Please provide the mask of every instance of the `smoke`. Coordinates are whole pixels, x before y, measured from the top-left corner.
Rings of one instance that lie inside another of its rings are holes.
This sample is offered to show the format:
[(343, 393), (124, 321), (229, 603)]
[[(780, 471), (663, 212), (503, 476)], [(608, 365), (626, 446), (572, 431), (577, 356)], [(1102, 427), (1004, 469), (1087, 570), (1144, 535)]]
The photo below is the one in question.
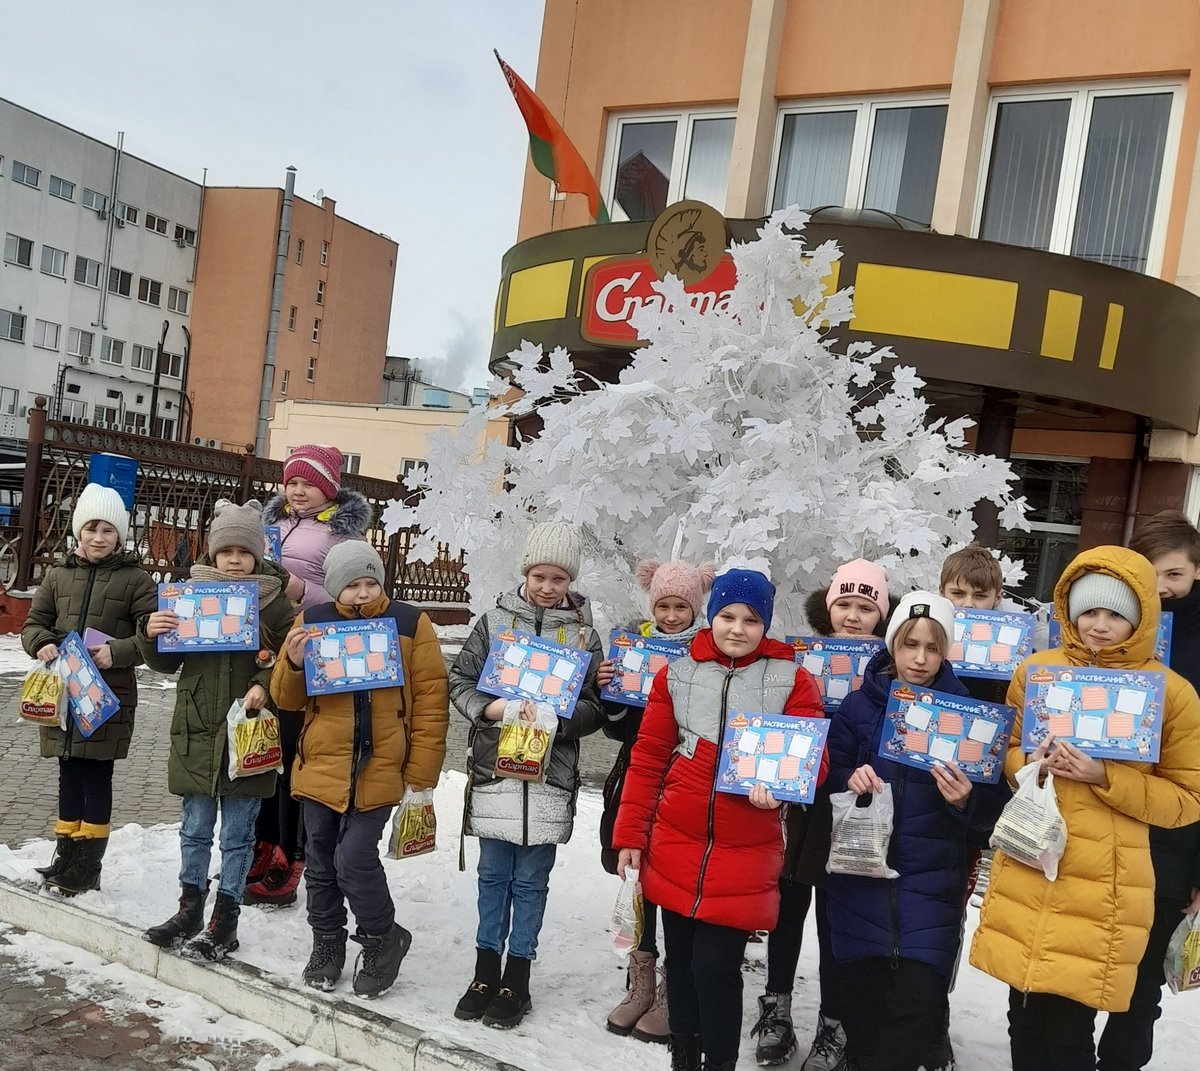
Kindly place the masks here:
[(475, 386), (485, 385), (488, 381), (487, 360), (490, 347), (490, 335), (481, 323), (469, 319), (457, 310), (450, 310), (451, 331), (444, 345), (444, 354), (439, 357), (419, 357), (417, 361), (424, 379), (439, 387), (468, 391)]

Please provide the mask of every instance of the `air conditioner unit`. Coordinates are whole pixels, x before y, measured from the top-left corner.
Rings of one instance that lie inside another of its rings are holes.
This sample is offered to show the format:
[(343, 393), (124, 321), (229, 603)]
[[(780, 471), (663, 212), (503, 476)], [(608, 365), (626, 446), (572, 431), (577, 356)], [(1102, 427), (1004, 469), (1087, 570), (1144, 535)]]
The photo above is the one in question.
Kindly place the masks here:
[(193, 444), (201, 446), (205, 445), (206, 441), (203, 437), (197, 436), (193, 438)]
[(175, 243), (178, 247), (182, 249), (188, 247), (188, 243), (184, 235), (179, 237), (175, 238)]
[(215, 439), (209, 439), (206, 444), (211, 448), (220, 448), (220, 441)]
[(114, 217), (114, 222), (116, 226), (122, 228), (126, 225), (126, 221), (123, 217), (119, 215)]

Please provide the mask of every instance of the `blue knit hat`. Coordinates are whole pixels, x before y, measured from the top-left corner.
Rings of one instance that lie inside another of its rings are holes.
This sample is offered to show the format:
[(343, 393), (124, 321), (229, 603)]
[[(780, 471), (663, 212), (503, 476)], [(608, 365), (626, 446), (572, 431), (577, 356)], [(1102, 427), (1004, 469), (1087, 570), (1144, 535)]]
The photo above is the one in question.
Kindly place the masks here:
[(710, 623), (724, 607), (740, 602), (751, 607), (763, 621), (765, 630), (769, 630), (772, 621), (775, 587), (762, 572), (744, 569), (732, 569), (714, 578), (707, 608), (707, 617)]

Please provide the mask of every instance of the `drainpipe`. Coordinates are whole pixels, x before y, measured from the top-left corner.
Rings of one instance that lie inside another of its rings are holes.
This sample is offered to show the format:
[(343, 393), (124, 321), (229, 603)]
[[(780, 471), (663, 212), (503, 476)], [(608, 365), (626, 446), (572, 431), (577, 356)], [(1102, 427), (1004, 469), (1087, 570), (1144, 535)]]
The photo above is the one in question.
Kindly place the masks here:
[(123, 148), (124, 131), (118, 131), (117, 144), (114, 154), (109, 199), (106, 214), (106, 227), (105, 248), (100, 283), (100, 295), (97, 321), (90, 325), (107, 331), (106, 316), (108, 289), (108, 276), (111, 267), (117, 197), (119, 189), (119, 179)]
[(1149, 434), (1149, 425), (1145, 417), (1139, 416), (1137, 420), (1137, 431), (1129, 483), (1127, 490), (1126, 506), (1123, 518), (1122, 545), (1128, 546), (1133, 534), (1137, 516), (1141, 488), (1146, 440)]
[(278, 238), (277, 255), (264, 360), (259, 409), (254, 448), (255, 456), (265, 457), (271, 397), (273, 386), (283, 289), (289, 243), (296, 171), (295, 166), (289, 166), (287, 170)]

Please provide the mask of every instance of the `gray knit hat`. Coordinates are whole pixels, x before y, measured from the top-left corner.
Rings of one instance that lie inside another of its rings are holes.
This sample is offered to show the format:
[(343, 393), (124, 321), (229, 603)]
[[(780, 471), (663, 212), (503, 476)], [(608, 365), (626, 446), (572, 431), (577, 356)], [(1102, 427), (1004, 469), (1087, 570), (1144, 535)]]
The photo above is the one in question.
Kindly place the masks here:
[(328, 551), (324, 564), (324, 589), (336, 603), (341, 592), (354, 581), (364, 577), (374, 579), (381, 587), (385, 586), (385, 568), (380, 556), (370, 544), (361, 540), (350, 540), (336, 545)]
[(77, 497), (72, 516), (72, 532), (77, 540), (81, 538), (82, 527), (92, 521), (103, 521), (112, 525), (117, 531), (119, 536), (118, 549), (123, 550), (127, 539), (130, 520), (129, 514), (119, 493), (113, 488), (89, 482)]
[(216, 552), (233, 547), (239, 547), (253, 554), (257, 566), (261, 566), (265, 545), (261, 503), (253, 499), (240, 506), (228, 500), (222, 499), (215, 504), (213, 517), (208, 530), (208, 554), (215, 559)]
[(580, 568), (582, 553), (582, 543), (578, 527), (562, 520), (538, 523), (532, 530), (527, 541), (521, 568), (522, 575), (526, 575), (536, 565), (543, 564), (556, 566), (566, 572), (572, 580), (576, 580)]
[(1071, 585), (1068, 596), (1068, 612), (1071, 622), (1077, 622), (1080, 616), (1090, 610), (1101, 608), (1107, 609), (1122, 616), (1136, 628), (1141, 621), (1141, 608), (1139, 599), (1129, 584), (1114, 576), (1098, 572), (1087, 572)]

